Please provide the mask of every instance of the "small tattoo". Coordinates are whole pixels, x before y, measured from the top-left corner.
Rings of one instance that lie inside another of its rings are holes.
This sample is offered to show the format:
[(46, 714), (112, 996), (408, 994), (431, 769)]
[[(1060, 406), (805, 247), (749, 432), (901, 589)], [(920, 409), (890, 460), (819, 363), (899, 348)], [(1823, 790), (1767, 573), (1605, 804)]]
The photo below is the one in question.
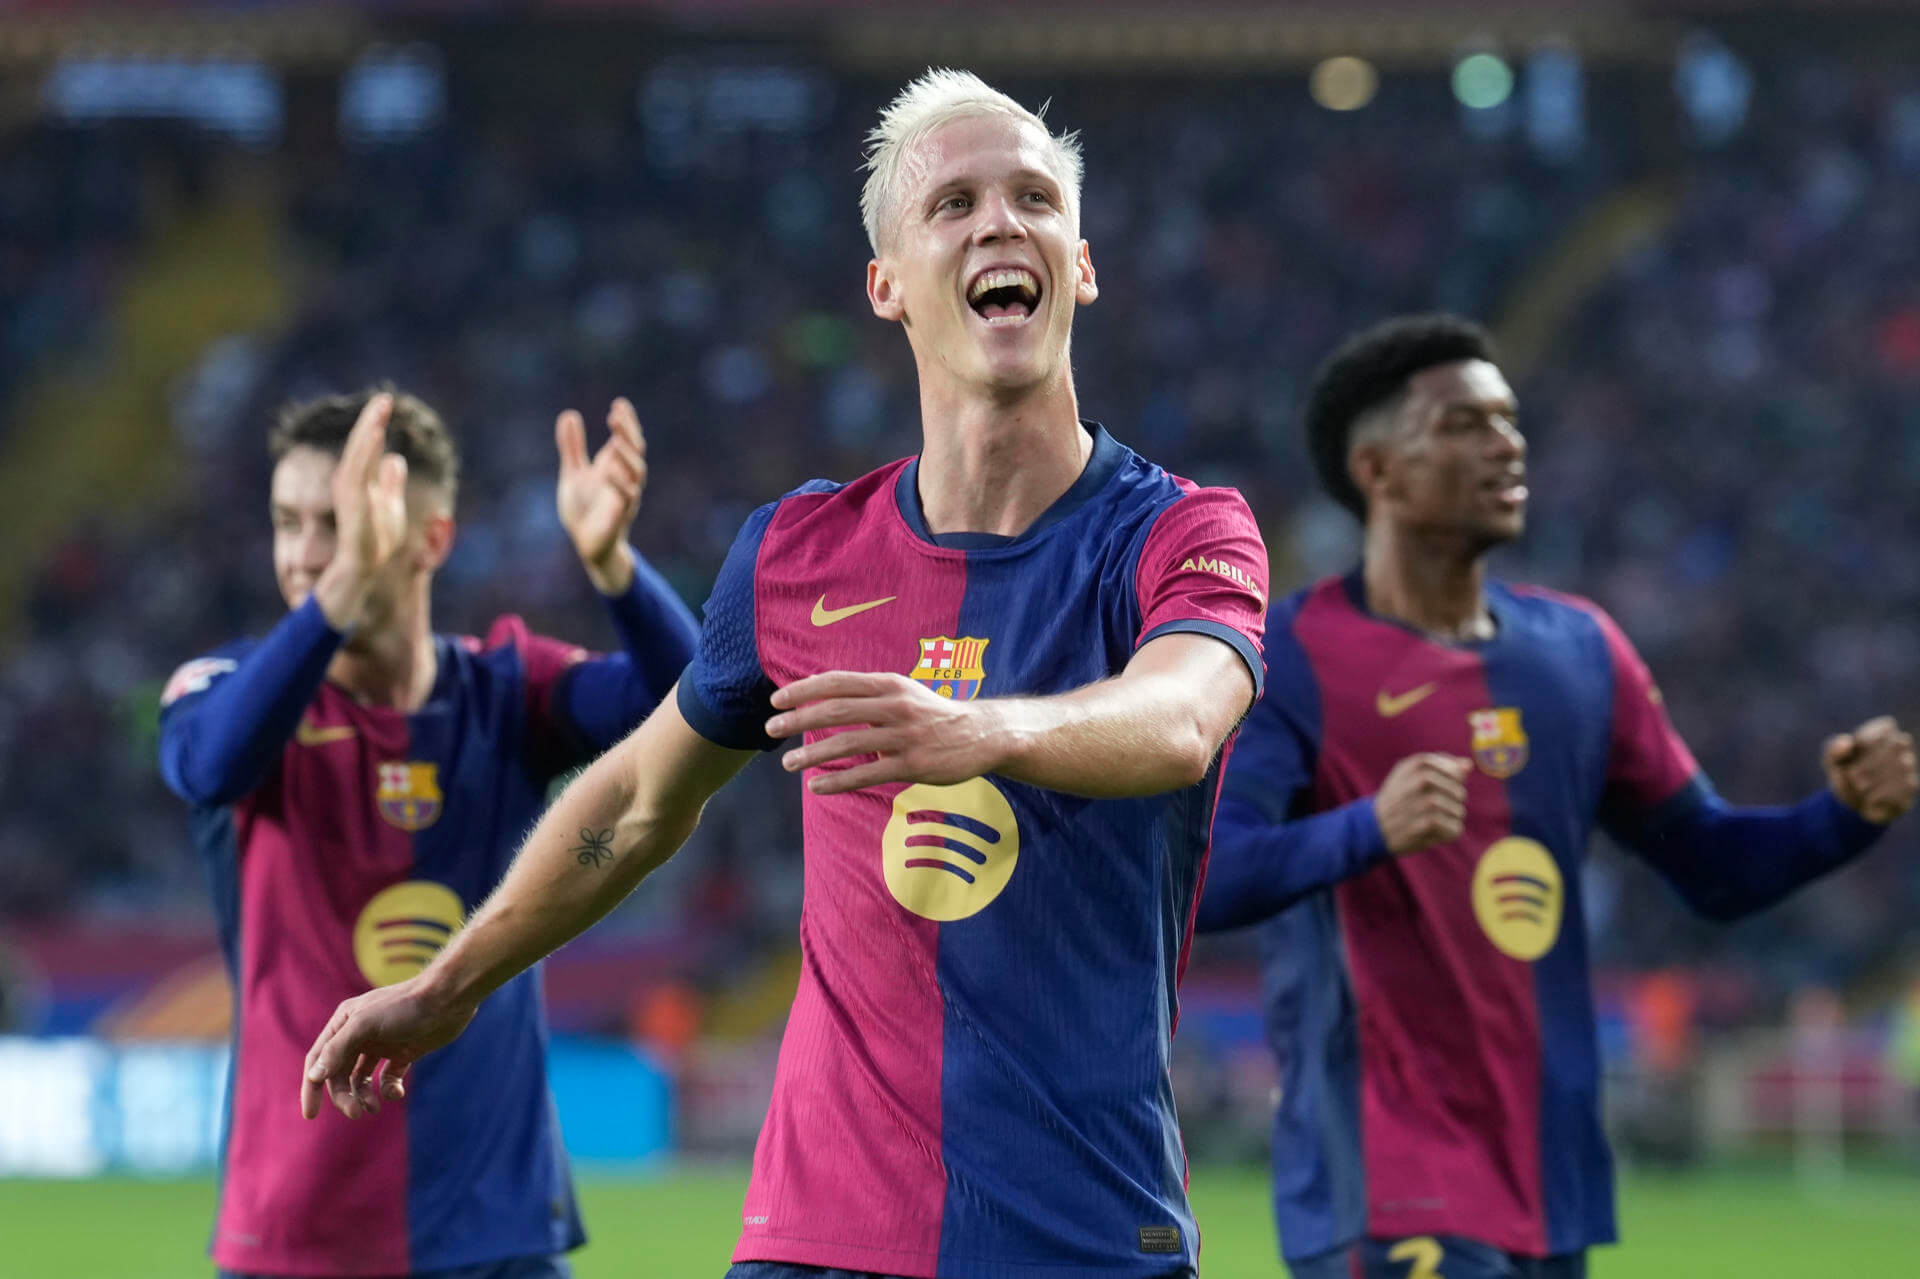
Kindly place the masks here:
[(612, 859), (614, 855), (612, 844), (614, 833), (613, 829), (596, 832), (583, 827), (579, 832), (582, 844), (569, 850), (575, 854), (579, 864), (586, 866), (599, 866)]

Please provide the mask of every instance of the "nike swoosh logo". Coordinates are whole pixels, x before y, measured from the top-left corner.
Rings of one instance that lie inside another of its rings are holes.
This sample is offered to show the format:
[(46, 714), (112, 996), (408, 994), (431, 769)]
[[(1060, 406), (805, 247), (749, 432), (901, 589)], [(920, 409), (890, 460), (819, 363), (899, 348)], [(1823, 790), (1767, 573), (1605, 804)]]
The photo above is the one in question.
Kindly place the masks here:
[(833, 624), (862, 612), (872, 609), (893, 601), (898, 596), (890, 596), (835, 609), (828, 609), (825, 605), (824, 593), (816, 602), (811, 615), (812, 626), (823, 627)]
[(296, 730), (295, 737), (296, 743), (303, 746), (319, 746), (354, 738), (357, 730), (349, 725), (341, 725), (325, 727), (316, 726), (308, 719), (303, 717)]
[(1390, 695), (1382, 688), (1376, 695), (1376, 709), (1383, 718), (1395, 718), (1432, 694), (1437, 687), (1436, 683), (1430, 682), (1396, 696)]

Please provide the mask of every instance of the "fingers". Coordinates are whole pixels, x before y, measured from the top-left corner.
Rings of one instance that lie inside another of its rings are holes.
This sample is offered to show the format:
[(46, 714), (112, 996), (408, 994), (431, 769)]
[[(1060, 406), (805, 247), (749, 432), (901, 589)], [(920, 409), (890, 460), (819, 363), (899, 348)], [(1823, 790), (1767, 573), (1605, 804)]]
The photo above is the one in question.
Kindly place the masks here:
[(371, 396), (360, 413), (342, 449), (339, 469), (349, 479), (357, 483), (371, 482), (380, 459), (385, 453), (387, 427), (393, 404), (393, 397), (386, 392)]
[(867, 729), (836, 733), (788, 752), (782, 758), (782, 764), (787, 772), (798, 772), (837, 760), (864, 755), (883, 755), (898, 749), (901, 744), (898, 733), (880, 729)]
[(406, 484), (409, 472), (407, 460), (398, 453), (386, 453), (379, 458), (375, 489), (386, 500), (404, 502)]
[(798, 710), (784, 712), (769, 719), (766, 725), (767, 734), (777, 740), (824, 728), (881, 723), (887, 719), (891, 705), (885, 693), (874, 695), (847, 697), (837, 697), (811, 703)]
[(1827, 739), (1823, 747), (1823, 760), (1828, 767), (1835, 768), (1843, 766), (1851, 760), (1857, 751), (1857, 744), (1852, 734), (1837, 734)]
[(644, 433), (634, 407), (626, 397), (619, 397), (614, 400), (608, 414), (607, 422), (614, 438), (623, 442), (642, 463), (643, 469), (646, 450)]
[[(775, 707), (785, 710), (824, 699), (842, 697), (869, 697), (898, 689), (900, 684), (912, 684), (905, 677), (889, 673), (833, 671), (803, 678), (776, 690), (769, 699)], [(769, 732), (776, 732), (772, 725), (785, 717), (776, 717), (769, 725)], [(791, 735), (790, 730), (781, 735)]]
[(404, 1100), (406, 1093), (406, 1077), (413, 1064), (413, 1059), (406, 1057), (400, 1057), (389, 1060), (381, 1073), (380, 1088), (381, 1095), (389, 1100)]
[(580, 414), (573, 410), (566, 410), (557, 416), (555, 424), (555, 440), (563, 472), (584, 468), (588, 463), (586, 448), (584, 423)]
[(1861, 746), (1869, 746), (1897, 735), (1899, 731), (1897, 723), (1892, 716), (1878, 716), (1866, 722), (1857, 728), (1852, 735)]
[(895, 756), (817, 774), (807, 780), (808, 791), (817, 795), (839, 794), (886, 783), (911, 780), (914, 771), (900, 757)]

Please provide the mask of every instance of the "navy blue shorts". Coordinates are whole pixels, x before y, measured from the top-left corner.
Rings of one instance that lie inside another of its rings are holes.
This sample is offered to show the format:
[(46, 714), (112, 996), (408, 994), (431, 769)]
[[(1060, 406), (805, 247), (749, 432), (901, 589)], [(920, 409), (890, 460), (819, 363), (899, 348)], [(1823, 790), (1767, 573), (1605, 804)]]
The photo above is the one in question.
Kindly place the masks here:
[[(535, 1255), (448, 1269), (417, 1272), (403, 1279), (572, 1279), (571, 1267), (566, 1258), (560, 1255)], [(279, 1279), (274, 1276), (216, 1270), (216, 1279)]]
[(1522, 1257), (1474, 1240), (1450, 1236), (1420, 1236), (1394, 1240), (1365, 1239), (1288, 1265), (1293, 1279), (1560, 1279), (1586, 1279), (1586, 1253), (1579, 1251), (1544, 1258)]

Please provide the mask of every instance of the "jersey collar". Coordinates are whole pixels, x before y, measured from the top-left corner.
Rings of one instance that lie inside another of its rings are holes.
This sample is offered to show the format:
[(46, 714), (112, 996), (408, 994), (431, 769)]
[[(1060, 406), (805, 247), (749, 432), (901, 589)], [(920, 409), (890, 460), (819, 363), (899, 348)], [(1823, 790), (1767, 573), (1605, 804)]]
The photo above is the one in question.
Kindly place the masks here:
[(1023, 532), (1013, 537), (981, 532), (965, 532), (934, 535), (928, 529), (916, 486), (920, 458), (916, 454), (902, 470), (895, 484), (896, 504), (904, 521), (919, 539), (940, 547), (968, 550), (1000, 548), (1028, 541), (1077, 512), (1103, 487), (1124, 462), (1128, 450), (1110, 435), (1100, 423), (1082, 419), (1081, 424), (1092, 435), (1093, 445), (1089, 460), (1074, 483)]

